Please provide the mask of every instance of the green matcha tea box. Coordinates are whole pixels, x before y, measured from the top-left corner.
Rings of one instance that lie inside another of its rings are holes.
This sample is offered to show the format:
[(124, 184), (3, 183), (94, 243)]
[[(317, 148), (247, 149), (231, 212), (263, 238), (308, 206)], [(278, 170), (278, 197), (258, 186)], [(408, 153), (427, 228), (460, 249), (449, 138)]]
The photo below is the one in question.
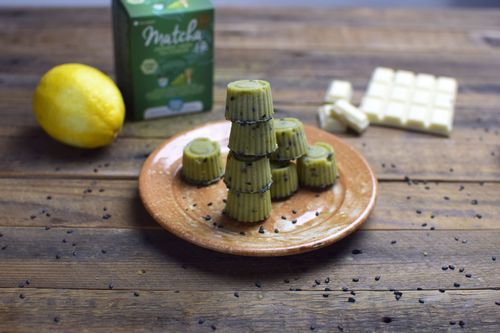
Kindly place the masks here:
[(212, 106), (213, 94), (213, 56), (214, 34), (214, 8), (209, 0), (114, 0), (112, 4), (116, 76), (118, 85), (123, 94), (127, 109), (127, 118), (137, 120), (210, 110)]

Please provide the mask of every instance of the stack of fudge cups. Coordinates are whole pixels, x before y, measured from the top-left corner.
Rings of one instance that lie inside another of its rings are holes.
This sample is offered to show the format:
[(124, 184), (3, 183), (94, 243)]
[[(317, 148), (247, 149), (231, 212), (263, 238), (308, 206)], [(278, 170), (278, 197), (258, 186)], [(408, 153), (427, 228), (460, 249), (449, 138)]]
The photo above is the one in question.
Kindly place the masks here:
[(298, 189), (299, 182), (298, 180), (297, 165), (292, 161), (298, 159), (307, 153), (308, 145), (303, 125), (297, 118), (283, 118), (281, 119), (275, 119), (275, 129), (278, 148), (271, 156), (271, 162), (272, 178), (273, 182), (271, 188), (271, 196), (273, 200), (278, 200), (287, 198), (293, 195)]
[(225, 213), (229, 216), (241, 222), (256, 222), (264, 220), (271, 214), (271, 187), (272, 181), (269, 155), (275, 151), (277, 147), (273, 120), (272, 116), (274, 112), (270, 86), (268, 82), (260, 80), (240, 80), (228, 84), (227, 93), (225, 117), (232, 122), (228, 146), (230, 150), (227, 159), (224, 181), (228, 189)]

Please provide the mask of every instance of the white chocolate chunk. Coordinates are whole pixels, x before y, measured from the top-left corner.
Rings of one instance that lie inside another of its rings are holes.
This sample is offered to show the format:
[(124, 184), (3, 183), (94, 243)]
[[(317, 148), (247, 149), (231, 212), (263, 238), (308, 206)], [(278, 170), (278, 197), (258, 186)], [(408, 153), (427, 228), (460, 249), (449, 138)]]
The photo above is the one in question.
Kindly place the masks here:
[(326, 103), (334, 103), (340, 99), (344, 99), (350, 101), (352, 97), (352, 86), (350, 82), (346, 81), (337, 80), (333, 80), (330, 84), (328, 88), (324, 99)]
[(385, 111), (384, 118), (387, 123), (397, 125), (404, 126), (406, 122), (407, 112), (407, 106), (405, 103), (397, 101), (391, 101), (387, 106)]
[(436, 80), (435, 76), (428, 74), (423, 73), (419, 73), (416, 77), (416, 87), (420, 89), (433, 90), (435, 89), (436, 81)]
[(381, 83), (385, 83), (387, 84), (392, 83), (394, 76), (394, 70), (387, 68), (381, 67), (377, 67), (373, 73), (372, 77), (372, 81)]
[(402, 86), (406, 86), (410, 87), (414, 85), (415, 79), (415, 74), (412, 72), (408, 71), (398, 70), (395, 74), (394, 81), (396, 85)]
[(428, 124), (429, 112), (429, 107), (425, 106), (417, 105), (414, 105), (410, 106), (409, 111), (407, 117), (407, 125), (411, 128), (421, 130), (425, 130), (425, 129)]
[(345, 100), (338, 100), (332, 107), (331, 116), (335, 118), (346, 125), (354, 130), (359, 133), (363, 132), (369, 125), (368, 116), (351, 104)]
[(379, 67), (375, 69), (359, 109), (364, 112), (372, 123), (417, 130), (444, 135), (449, 135), (452, 129), (457, 88), (457, 80), (447, 77), (436, 77), (430, 74), (421, 73), (417, 74), (407, 71), (399, 70), (395, 71), (391, 69)]
[(376, 81), (374, 84), (370, 85), (369, 89), (369, 93), (368, 93), (370, 96), (384, 98), (389, 94), (391, 87), (388, 85), (380, 83), (376, 83)]
[(344, 132), (347, 130), (347, 126), (337, 120), (331, 116), (331, 111), (332, 105), (323, 105), (318, 109), (318, 113), (319, 127), (329, 132)]
[(383, 112), (385, 107), (385, 103), (383, 99), (372, 97), (367, 96), (362, 99), (360, 109), (366, 114), (368, 118), (370, 123), (375, 123), (380, 122), (383, 118)]

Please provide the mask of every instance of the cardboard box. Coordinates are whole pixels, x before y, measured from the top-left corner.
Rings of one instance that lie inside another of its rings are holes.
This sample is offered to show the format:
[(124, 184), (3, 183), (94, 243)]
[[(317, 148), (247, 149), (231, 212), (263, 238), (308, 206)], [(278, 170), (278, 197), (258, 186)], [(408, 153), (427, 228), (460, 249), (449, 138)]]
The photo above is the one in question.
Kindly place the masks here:
[(213, 101), (213, 64), (214, 42), (214, 8), (209, 0), (113, 0), (112, 8), (115, 56), (115, 64), (117, 83), (124, 97), (127, 110), (127, 118), (137, 120), (211, 110)]

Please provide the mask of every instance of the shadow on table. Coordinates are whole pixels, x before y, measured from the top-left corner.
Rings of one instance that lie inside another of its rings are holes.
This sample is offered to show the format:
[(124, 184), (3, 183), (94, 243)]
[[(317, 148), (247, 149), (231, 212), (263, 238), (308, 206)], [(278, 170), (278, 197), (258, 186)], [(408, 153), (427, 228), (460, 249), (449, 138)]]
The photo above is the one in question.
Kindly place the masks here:
[(139, 195), (137, 194), (137, 204), (134, 202), (133, 219), (137, 224), (139, 233), (147, 247), (151, 247), (151, 251), (165, 258), (166, 261), (175, 262), (188, 269), (197, 269), (213, 275), (245, 280), (252, 278), (262, 281), (276, 279), (291, 279), (299, 274), (314, 270), (326, 264), (331, 265), (346, 260), (346, 255), (350, 255), (354, 247), (353, 241), (360, 237), (358, 232), (330, 246), (310, 252), (291, 256), (277, 257), (249, 257), (232, 255), (220, 253), (197, 246), (181, 239), (163, 229), (150, 229), (140, 228), (141, 226), (155, 224), (154, 220), (148, 214), (140, 201)]

